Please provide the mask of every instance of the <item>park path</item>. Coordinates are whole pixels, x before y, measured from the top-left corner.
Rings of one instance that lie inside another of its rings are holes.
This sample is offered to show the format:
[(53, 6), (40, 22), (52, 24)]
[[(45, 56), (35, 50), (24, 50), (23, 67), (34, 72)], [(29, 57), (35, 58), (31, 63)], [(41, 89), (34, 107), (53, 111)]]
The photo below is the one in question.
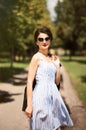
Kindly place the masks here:
[(78, 97), (73, 85), (72, 81), (71, 81), (69, 76), (64, 67), (63, 66), (61, 73), (62, 71), (63, 79), (63, 86), (62, 84), (63, 88), (61, 90), (61, 94), (63, 98), (67, 105), (70, 112), (70, 116), (72, 117), (74, 123), (74, 127), (70, 128), (64, 128), (64, 130), (70, 130), (68, 129), (73, 130), (86, 130), (86, 106), (84, 106)]
[[(25, 85), (14, 85), (10, 83), (0, 83), (0, 95), (3, 94), (3, 101), (0, 105), (0, 130), (29, 130), (29, 121), (25, 115), (21, 110), (22, 109), (23, 93)], [(65, 102), (68, 107), (69, 112), (70, 110), (70, 115), (72, 118), (74, 122), (74, 127), (70, 128), (62, 128), (65, 130), (86, 130), (86, 110), (85, 105), (84, 107), (82, 103), (79, 99), (74, 89), (74, 87), (67, 73), (64, 68), (63, 66), (61, 70), (63, 77), (63, 83), (61, 83), (61, 87), (62, 86), (60, 91), (63, 98)], [(15, 76), (17, 77), (15, 81), (18, 82), (19, 82), (20, 79), (24, 80), (28, 74), (23, 72)]]

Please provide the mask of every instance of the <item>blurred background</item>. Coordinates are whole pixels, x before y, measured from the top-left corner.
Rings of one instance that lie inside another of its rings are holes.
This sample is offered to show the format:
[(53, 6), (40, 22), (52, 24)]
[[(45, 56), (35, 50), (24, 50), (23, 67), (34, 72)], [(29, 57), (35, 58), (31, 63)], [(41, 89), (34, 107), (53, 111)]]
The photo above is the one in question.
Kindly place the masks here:
[(42, 26), (46, 26), (50, 28), (53, 34), (54, 39), (50, 48), (50, 52), (59, 55), (62, 65), (64, 66), (69, 74), (70, 77), (80, 98), (85, 105), (86, 105), (86, 0), (42, 0), (40, 3), (40, 0), (0, 0), (0, 83), (4, 82), (8, 82), (12, 80), (13, 75), (17, 74), (24, 70), (28, 65), (31, 57), (37, 50), (37, 46), (34, 42), (34, 37), (33, 39), (34, 32), (37, 28)]

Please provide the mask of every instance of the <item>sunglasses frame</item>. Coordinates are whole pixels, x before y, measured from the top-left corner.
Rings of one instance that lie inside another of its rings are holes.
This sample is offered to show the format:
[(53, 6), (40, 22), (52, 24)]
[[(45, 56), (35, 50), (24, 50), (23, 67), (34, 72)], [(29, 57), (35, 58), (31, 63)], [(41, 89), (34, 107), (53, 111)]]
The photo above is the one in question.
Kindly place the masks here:
[(40, 38), (36, 39), (40, 42), (43, 42), (45, 39), (46, 42), (50, 40), (50, 37), (46, 37), (44, 38)]

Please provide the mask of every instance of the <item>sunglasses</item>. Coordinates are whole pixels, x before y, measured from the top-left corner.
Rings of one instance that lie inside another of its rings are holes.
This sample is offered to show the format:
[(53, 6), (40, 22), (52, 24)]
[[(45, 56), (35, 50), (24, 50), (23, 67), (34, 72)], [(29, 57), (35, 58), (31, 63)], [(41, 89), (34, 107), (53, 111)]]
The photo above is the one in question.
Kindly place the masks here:
[(43, 42), (45, 39), (46, 42), (50, 40), (50, 37), (45, 37), (47, 38), (38, 38), (39, 43), (40, 42)]

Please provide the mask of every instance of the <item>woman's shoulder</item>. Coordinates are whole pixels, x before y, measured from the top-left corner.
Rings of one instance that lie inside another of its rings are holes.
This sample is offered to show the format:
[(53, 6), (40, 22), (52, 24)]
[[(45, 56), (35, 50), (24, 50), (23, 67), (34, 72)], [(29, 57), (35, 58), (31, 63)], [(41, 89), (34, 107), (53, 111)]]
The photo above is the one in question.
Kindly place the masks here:
[(38, 52), (36, 53), (32, 56), (32, 60), (37, 61), (41, 60), (40, 59), (40, 56)]

